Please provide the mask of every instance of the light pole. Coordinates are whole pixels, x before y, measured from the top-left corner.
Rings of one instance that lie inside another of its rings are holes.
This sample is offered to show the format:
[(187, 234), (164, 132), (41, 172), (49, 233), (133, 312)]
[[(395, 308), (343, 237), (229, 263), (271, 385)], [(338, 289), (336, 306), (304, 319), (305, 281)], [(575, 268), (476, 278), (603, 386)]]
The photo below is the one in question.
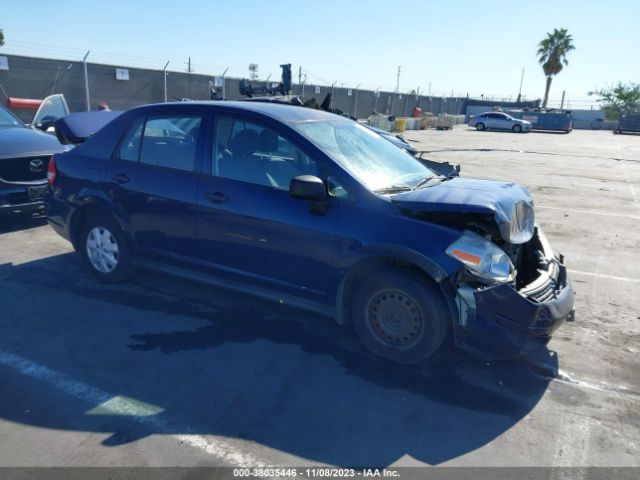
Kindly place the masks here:
[(357, 107), (358, 89), (361, 84), (359, 83), (355, 88), (355, 92), (354, 111), (354, 118), (355, 116), (357, 121)]
[(381, 86), (379, 85), (376, 89), (374, 97), (374, 112), (377, 112), (377, 106), (379, 95), (379, 90)]

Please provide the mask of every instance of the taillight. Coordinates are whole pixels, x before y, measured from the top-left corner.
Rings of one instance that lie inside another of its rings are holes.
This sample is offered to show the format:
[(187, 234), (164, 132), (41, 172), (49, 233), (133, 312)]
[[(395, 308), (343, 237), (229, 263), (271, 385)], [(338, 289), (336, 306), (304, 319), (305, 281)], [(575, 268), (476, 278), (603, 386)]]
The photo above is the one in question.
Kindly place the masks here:
[(51, 157), (48, 164), (47, 175), (47, 181), (49, 185), (53, 184), (57, 176), (57, 173), (55, 165), (54, 156), (51, 156)]

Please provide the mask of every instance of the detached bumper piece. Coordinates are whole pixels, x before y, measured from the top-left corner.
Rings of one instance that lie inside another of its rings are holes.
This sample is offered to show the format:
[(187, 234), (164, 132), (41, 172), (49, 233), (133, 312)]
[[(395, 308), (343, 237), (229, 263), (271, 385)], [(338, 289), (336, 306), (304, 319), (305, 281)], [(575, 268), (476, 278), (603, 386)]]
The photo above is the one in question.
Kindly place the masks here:
[(513, 285), (503, 284), (474, 289), (467, 285), (460, 286), (458, 290), (459, 323), (456, 329), (456, 344), (465, 350), (500, 358), (528, 355), (543, 349), (549, 341), (553, 332), (564, 322), (574, 320), (574, 294), (561, 256), (555, 256), (542, 232), (538, 229), (534, 240), (538, 241), (541, 247), (539, 251), (544, 258), (545, 269), (539, 269), (537, 278), (527, 285), (517, 290)]

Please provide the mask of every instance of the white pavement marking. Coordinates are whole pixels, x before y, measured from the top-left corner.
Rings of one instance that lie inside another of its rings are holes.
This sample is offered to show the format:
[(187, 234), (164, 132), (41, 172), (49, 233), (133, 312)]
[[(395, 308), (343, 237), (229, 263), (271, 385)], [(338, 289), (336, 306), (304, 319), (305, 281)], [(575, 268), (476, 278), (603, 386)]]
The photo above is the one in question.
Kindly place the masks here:
[(576, 209), (557, 207), (542, 205), (536, 205), (535, 208), (538, 209), (543, 209), (560, 211), (574, 213), (594, 215), (619, 218), (625, 218), (635, 220), (640, 220), (640, 216), (627, 214), (605, 212), (601, 212), (592, 210)]
[[(168, 433), (177, 427), (169, 428), (169, 422), (158, 415), (157, 407), (151, 406), (123, 397), (118, 397), (100, 389), (76, 380), (64, 374), (55, 371), (12, 353), (0, 349), (0, 365), (13, 369), (21, 374), (35, 379), (51, 386), (64, 393), (94, 406), (99, 406), (102, 411), (108, 410), (114, 415), (128, 415), (133, 422), (150, 428), (156, 433)], [(234, 446), (226, 442), (197, 435), (185, 433), (185, 434), (171, 434), (172, 437), (185, 444), (197, 448), (222, 461), (235, 466), (248, 467), (263, 467), (268, 465), (250, 454), (242, 452)], [(186, 433), (190, 429), (184, 428)]]
[(591, 272), (587, 272), (578, 270), (571, 269), (567, 269), (568, 272), (573, 273), (580, 275), (590, 276), (598, 278), (620, 281), (635, 283), (640, 283), (640, 279), (639, 279), (603, 274)]

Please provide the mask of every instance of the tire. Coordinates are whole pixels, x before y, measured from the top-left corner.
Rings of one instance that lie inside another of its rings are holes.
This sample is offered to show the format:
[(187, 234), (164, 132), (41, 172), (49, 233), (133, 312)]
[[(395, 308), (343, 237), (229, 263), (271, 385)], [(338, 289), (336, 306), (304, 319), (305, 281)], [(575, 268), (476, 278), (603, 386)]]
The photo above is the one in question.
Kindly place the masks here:
[(515, 133), (521, 133), (522, 131), (522, 126), (517, 124), (512, 127), (512, 131)]
[(486, 128), (484, 123), (480, 122), (476, 124), (476, 130), (479, 131), (484, 131)]
[(79, 249), (86, 267), (99, 281), (106, 283), (117, 283), (129, 278), (135, 271), (132, 262), (129, 243), (117, 224), (113, 219), (101, 216), (88, 218), (83, 225), (80, 236)]
[(402, 364), (416, 364), (424, 361), (436, 353), (445, 339), (448, 329), (447, 309), (441, 292), (435, 284), (427, 281), (414, 272), (388, 269), (365, 280), (355, 294), (352, 306), (352, 316), (356, 332), (366, 348), (374, 354)]

